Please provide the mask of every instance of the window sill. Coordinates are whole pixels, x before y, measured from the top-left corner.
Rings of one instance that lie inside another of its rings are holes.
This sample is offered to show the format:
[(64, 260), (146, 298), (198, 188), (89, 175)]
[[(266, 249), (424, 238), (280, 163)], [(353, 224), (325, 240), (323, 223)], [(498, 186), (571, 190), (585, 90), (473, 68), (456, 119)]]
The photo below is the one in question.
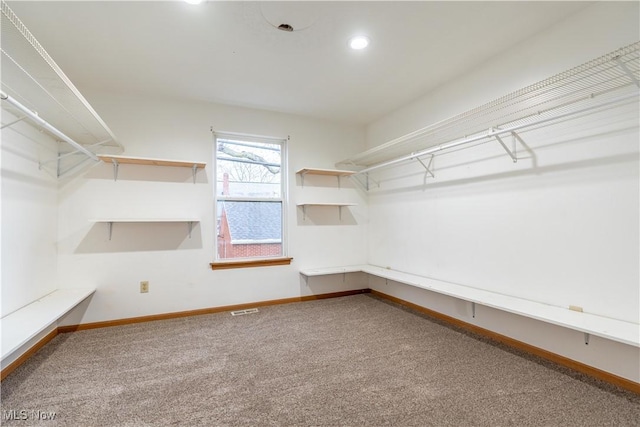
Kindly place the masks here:
[(289, 257), (282, 258), (275, 258), (267, 259), (251, 260), (229, 261), (224, 261), (214, 262), (210, 263), (211, 269), (216, 270), (242, 268), (258, 267), (280, 265), (290, 265), (293, 258)]

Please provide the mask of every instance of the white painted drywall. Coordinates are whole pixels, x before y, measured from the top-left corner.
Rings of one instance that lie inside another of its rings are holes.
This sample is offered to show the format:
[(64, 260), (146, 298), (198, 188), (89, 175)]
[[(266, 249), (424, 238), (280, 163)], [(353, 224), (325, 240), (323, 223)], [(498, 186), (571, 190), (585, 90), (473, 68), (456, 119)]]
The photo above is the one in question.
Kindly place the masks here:
[[(487, 144), (434, 158), (435, 178), (425, 178), (420, 164), (387, 169), (379, 175), (381, 186), (370, 192), (368, 263), (560, 306), (580, 305), (585, 311), (636, 323), (640, 320), (639, 202), (638, 105), (634, 104), (577, 120), (521, 134), (531, 151), (520, 148), (519, 161), (515, 165), (498, 144)], [(398, 111), (367, 127), (367, 146), (373, 146), (471, 108), (639, 40), (639, 3), (597, 3), (572, 17)], [(472, 319), (467, 309), (460, 310), (461, 301), (434, 298), (424, 292), (408, 291), (404, 285), (385, 285), (375, 282), (373, 288), (420, 304), (636, 381), (640, 380), (637, 348), (620, 349), (615, 343), (585, 346), (579, 333), (568, 343), (563, 333), (541, 333), (544, 328), (534, 321), (517, 321), (521, 327), (510, 328), (516, 321), (503, 313), (487, 310)]]
[[(2, 209), (1, 236), (1, 312), (4, 316), (26, 305), (56, 289), (57, 258), (57, 182), (56, 171), (57, 143), (24, 121), (5, 128), (1, 132), (1, 187)], [(9, 123), (17, 118), (7, 111), (2, 111), (3, 123)]]
[[(367, 287), (366, 278), (322, 285), (308, 284), (298, 274), (300, 268), (358, 263), (366, 260), (366, 196), (344, 178), (339, 189), (335, 179), (307, 178), (303, 187), (295, 171), (305, 167), (331, 168), (336, 159), (364, 148), (364, 128), (307, 119), (296, 116), (204, 103), (189, 103), (111, 94), (89, 93), (87, 97), (126, 148), (125, 155), (207, 162), (207, 168), (197, 174), (197, 184), (192, 184), (191, 169), (120, 165), (118, 181), (114, 183), (111, 164), (98, 164), (71, 179), (61, 181), (59, 212), (59, 276), (62, 287), (96, 286), (97, 290), (85, 312), (63, 319), (66, 324), (91, 322), (325, 293)], [(215, 228), (213, 204), (213, 139), (210, 128), (221, 131), (281, 137), (288, 137), (289, 207), (287, 214), (288, 252), (294, 259), (290, 266), (282, 266), (214, 271), (208, 267), (214, 256)], [(186, 224), (115, 224), (110, 242), (105, 224), (92, 224), (91, 218), (193, 217), (201, 219), (189, 239)], [(340, 222), (337, 208), (314, 210), (303, 221), (301, 209), (295, 205), (307, 201), (334, 201), (359, 203), (356, 207), (345, 209)], [(139, 294), (139, 283), (142, 279), (150, 282), (150, 293)]]

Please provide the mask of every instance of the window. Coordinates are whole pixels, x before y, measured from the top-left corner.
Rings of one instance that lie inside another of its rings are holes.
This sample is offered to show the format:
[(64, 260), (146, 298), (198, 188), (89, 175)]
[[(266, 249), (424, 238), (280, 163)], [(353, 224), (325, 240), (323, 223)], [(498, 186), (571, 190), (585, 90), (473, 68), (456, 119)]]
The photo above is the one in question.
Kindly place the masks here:
[[(228, 261), (239, 260), (251, 261), (286, 257), (286, 251), (284, 226), (286, 169), (286, 161), (285, 140), (279, 139), (227, 134), (216, 134), (215, 164), (216, 260), (228, 265)], [(246, 267), (251, 262), (240, 265)], [(214, 262), (211, 267), (216, 267)]]

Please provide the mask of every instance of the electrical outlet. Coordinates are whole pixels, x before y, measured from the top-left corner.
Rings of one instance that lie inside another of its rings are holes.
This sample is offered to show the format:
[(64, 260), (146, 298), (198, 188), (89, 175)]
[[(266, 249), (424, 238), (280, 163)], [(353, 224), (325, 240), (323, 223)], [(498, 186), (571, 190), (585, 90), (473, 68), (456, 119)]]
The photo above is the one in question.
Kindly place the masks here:
[(149, 282), (147, 281), (141, 281), (140, 284), (140, 293), (148, 293), (149, 291)]

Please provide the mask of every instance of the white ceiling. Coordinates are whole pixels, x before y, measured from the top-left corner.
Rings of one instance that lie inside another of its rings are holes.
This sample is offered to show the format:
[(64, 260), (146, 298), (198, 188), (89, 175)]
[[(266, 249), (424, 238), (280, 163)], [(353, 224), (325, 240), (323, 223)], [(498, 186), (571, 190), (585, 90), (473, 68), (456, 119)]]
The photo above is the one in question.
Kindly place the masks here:
[[(196, 7), (179, 1), (83, 1), (7, 2), (74, 83), (80, 91), (106, 91), (198, 100), (265, 109), (358, 124), (366, 124), (408, 103), (433, 89), (589, 5), (583, 2), (360, 2), (335, 1), (331, 2), (225, 2), (211, 0)], [(363, 51), (352, 51), (347, 45), (348, 37), (362, 32), (372, 39), (371, 47)], [(283, 32), (274, 27), (281, 23), (293, 25), (295, 32)]]

